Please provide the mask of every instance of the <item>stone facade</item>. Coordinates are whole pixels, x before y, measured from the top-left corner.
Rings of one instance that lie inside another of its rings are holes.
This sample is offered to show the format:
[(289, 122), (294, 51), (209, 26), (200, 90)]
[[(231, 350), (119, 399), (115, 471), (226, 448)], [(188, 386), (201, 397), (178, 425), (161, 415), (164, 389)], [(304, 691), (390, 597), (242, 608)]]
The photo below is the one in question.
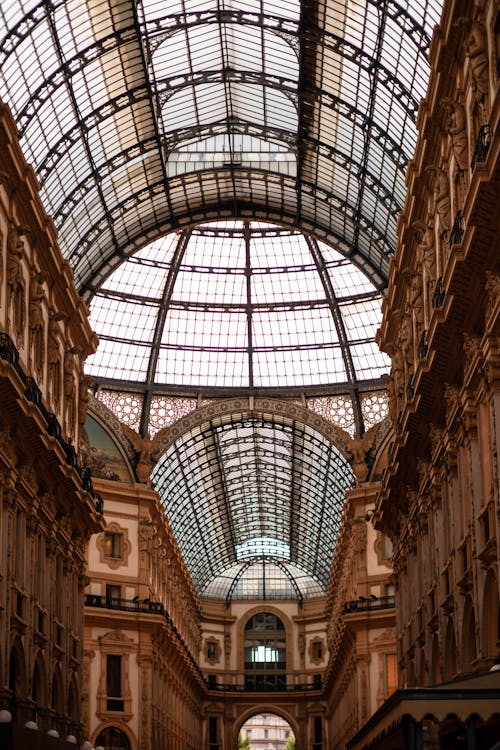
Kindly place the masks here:
[(82, 738), (80, 699), (82, 688), (83, 632), (83, 591), (85, 583), (85, 548), (90, 535), (102, 528), (100, 501), (79, 462), (77, 451), (79, 433), (86, 411), (86, 383), (83, 373), (84, 358), (95, 349), (96, 340), (87, 323), (87, 310), (74, 289), (71, 270), (58, 250), (55, 227), (42, 208), (33, 171), (24, 161), (18, 145), (14, 123), (8, 109), (0, 103), (0, 404), (0, 709), (11, 713), (17, 728), (30, 721), (34, 731), (51, 732), (53, 744), (57, 736)]

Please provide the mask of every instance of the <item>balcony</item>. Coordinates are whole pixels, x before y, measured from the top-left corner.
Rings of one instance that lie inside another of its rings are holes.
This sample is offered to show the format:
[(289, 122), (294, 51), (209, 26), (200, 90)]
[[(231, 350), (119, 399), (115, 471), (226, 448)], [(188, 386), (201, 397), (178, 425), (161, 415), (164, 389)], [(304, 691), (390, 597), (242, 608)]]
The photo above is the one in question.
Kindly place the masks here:
[(395, 598), (393, 594), (388, 596), (380, 597), (370, 596), (372, 597), (360, 597), (356, 600), (349, 601), (345, 602), (342, 613), (343, 615), (355, 613), (395, 608)]
[(229, 684), (215, 683), (211, 682), (208, 687), (210, 691), (225, 692), (252, 693), (270, 693), (290, 693), (318, 691), (322, 690), (322, 685), (314, 683), (287, 684), (283, 685), (279, 684), (270, 684), (266, 686), (258, 687), (254, 685), (250, 686), (243, 684), (245, 683)]
[(147, 599), (143, 600), (136, 598), (131, 600), (110, 596), (106, 596), (91, 594), (86, 594), (85, 599), (85, 606), (92, 607), (138, 613), (165, 614), (164, 605), (160, 602), (153, 602)]

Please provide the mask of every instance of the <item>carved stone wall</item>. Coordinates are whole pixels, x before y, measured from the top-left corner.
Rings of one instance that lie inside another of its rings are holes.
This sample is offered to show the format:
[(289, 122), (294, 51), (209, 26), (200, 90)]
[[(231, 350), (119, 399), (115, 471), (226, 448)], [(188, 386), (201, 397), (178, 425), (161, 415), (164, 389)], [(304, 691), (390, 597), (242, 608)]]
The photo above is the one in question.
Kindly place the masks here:
[(420, 135), (407, 178), (408, 196), (400, 219), (398, 249), (392, 260), (379, 343), (392, 359), (392, 369), (387, 381), (392, 393), (392, 416), (395, 435), (388, 465), (376, 503), (376, 525), (394, 540), (399, 676), (401, 686), (427, 685), (490, 666), (500, 658), (500, 635), (498, 631), (500, 502), (498, 456), (500, 413), (500, 272), (498, 194), (500, 167), (500, 119), (498, 27), (499, 5), (492, 1), (448, 4), (430, 50), (430, 63), (434, 71), (417, 119)]
[(89, 536), (103, 527), (89, 486), (84, 484), (76, 454), (84, 399), (80, 395), (83, 360), (96, 346), (88, 324), (87, 313), (74, 288), (68, 264), (63, 260), (57, 245), (55, 228), (40, 204), (34, 173), (21, 156), (13, 120), (7, 107), (0, 102), (0, 535), (0, 708), (10, 711), (16, 724), (35, 721), (42, 732), (52, 730), (65, 738), (69, 733), (82, 740), (81, 706), (83, 645), (83, 591), (85, 576), (85, 548)]
[(379, 551), (385, 546), (381, 535), (374, 531), (371, 521), (378, 483), (368, 483), (347, 493), (345, 509), (333, 563), (328, 596), (327, 612), (329, 624), (327, 634), (329, 653), (325, 690), (327, 701), (326, 719), (328, 728), (329, 748), (344, 748), (346, 743), (388, 696), (395, 686), (390, 683), (388, 671), (389, 659), (396, 660), (395, 618), (394, 601), (390, 593), (392, 568), (390, 559)]

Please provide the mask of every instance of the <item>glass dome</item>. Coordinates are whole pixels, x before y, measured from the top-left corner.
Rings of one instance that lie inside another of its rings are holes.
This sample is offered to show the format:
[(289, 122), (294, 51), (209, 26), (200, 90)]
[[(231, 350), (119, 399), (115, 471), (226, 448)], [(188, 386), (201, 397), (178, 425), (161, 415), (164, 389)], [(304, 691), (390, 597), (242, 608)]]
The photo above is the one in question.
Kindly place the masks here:
[(243, 391), (257, 393), (315, 389), (349, 393), (356, 401), (360, 392), (380, 387), (380, 374), (389, 367), (387, 358), (379, 351), (374, 339), (380, 318), (380, 292), (352, 262), (322, 242), (285, 228), (257, 222), (234, 221), (204, 225), (162, 237), (132, 256), (109, 276), (92, 300), (90, 321), (100, 340), (98, 351), (87, 362), (87, 371), (98, 385), (132, 391), (227, 395)]

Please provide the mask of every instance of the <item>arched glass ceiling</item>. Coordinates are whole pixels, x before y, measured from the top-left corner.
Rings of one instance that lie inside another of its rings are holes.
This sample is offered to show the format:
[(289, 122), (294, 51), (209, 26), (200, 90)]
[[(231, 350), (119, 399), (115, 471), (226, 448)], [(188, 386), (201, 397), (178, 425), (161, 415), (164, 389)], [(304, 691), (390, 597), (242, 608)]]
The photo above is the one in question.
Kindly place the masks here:
[(167, 450), (156, 466), (152, 476), (195, 584), (199, 592), (210, 596), (249, 598), (252, 590), (262, 593), (268, 583), (266, 598), (297, 598), (324, 593), (328, 582), (334, 548), (342, 512), (345, 490), (352, 486), (353, 476), (349, 464), (331, 442), (305, 425), (281, 416), (254, 416), (241, 414), (212, 420), (186, 434)]
[(39, 177), (43, 201), (58, 226), (60, 246), (74, 269), (77, 286), (89, 297), (121, 259), (171, 229), (215, 218), (256, 217), (296, 226), (328, 241), (365, 268), (377, 287), (385, 286), (389, 258), (394, 248), (396, 219), (404, 198), (404, 168), (414, 149), (416, 112), (428, 78), (427, 50), (432, 29), (439, 19), (441, 0), (234, 0), (4, 0), (0, 5), (0, 96), (12, 107), (24, 151)]
[(148, 394), (157, 391), (217, 393), (240, 391), (266, 392), (282, 389), (308, 390), (312, 387), (351, 394), (358, 431), (362, 432), (359, 392), (380, 387), (380, 375), (390, 365), (375, 343), (375, 334), (380, 321), (380, 293), (360, 270), (326, 244), (274, 225), (237, 221), (200, 226), (163, 237), (128, 259), (107, 279), (92, 300), (90, 321), (100, 340), (98, 351), (88, 360), (86, 368), (97, 384)]

